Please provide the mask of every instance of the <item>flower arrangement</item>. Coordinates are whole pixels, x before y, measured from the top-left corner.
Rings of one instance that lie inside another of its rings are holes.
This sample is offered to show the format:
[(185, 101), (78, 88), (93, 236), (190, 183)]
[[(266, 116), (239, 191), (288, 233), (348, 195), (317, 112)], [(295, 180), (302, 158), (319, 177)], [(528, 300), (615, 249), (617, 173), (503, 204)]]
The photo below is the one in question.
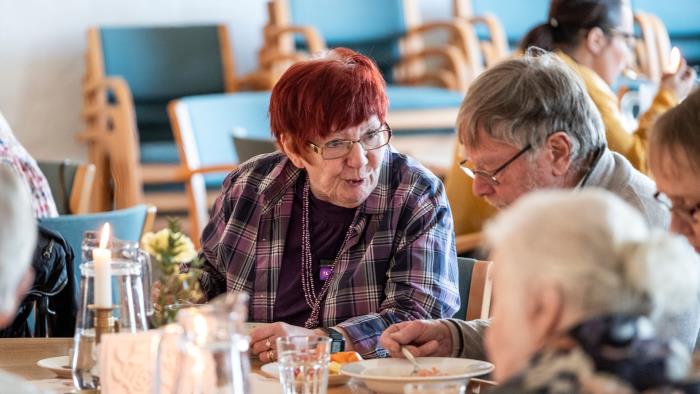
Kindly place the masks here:
[(179, 306), (201, 302), (204, 296), (198, 280), (201, 270), (201, 262), (197, 258), (197, 254), (191, 239), (181, 232), (179, 220), (170, 218), (167, 227), (155, 233), (149, 232), (142, 237), (142, 248), (152, 256), (153, 266), (153, 279), (151, 297), (154, 304), (153, 325), (158, 326), (173, 322)]

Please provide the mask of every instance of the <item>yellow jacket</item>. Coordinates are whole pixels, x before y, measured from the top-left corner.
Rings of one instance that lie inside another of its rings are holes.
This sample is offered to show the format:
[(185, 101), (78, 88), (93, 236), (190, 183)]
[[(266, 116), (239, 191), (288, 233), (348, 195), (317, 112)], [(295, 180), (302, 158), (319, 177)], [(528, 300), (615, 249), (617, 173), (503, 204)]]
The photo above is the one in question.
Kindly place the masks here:
[[(606, 131), (606, 138), (610, 149), (624, 155), (634, 167), (643, 172), (647, 171), (646, 154), (648, 131), (654, 121), (665, 111), (677, 104), (677, 100), (672, 92), (661, 90), (656, 96), (649, 110), (640, 116), (638, 129), (633, 133), (629, 133), (624, 129), (618, 99), (608, 84), (594, 71), (587, 67), (580, 65), (567, 55), (561, 52), (556, 52), (559, 57), (576, 72), (583, 81), (592, 100), (600, 112)], [(459, 167), (458, 163), (461, 159), (459, 144), (456, 145), (452, 167), (447, 175), (445, 183), (447, 196), (451, 206), (453, 216), (455, 232), (458, 235), (480, 231), (484, 222), (495, 213), (495, 209), (489, 206), (483, 199), (475, 197), (472, 193), (472, 181)]]

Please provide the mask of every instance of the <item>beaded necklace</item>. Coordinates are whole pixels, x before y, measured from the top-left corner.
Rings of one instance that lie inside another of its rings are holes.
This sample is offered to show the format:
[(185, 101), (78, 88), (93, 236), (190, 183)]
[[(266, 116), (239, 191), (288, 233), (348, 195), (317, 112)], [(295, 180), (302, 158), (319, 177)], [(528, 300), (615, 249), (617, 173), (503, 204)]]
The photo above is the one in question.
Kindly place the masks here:
[(309, 197), (310, 185), (307, 178), (304, 188), (302, 202), (303, 207), (302, 222), (302, 270), (301, 275), (302, 287), (306, 303), (311, 309), (311, 313), (305, 324), (305, 328), (311, 329), (318, 327), (320, 310), (320, 305), (327, 292), (331, 282), (335, 275), (335, 267), (350, 237), (352, 224), (348, 228), (341, 246), (330, 268), (331, 273), (324, 283), (319, 293), (316, 292), (314, 280), (313, 263), (310, 240), (309, 203)]

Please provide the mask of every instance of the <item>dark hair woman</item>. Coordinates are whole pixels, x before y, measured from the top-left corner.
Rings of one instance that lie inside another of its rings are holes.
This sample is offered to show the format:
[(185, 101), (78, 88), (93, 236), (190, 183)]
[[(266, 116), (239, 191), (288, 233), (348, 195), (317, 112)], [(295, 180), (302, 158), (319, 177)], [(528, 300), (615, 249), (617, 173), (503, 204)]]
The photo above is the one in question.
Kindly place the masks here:
[(696, 72), (682, 60), (678, 70), (663, 77), (657, 94), (649, 110), (640, 117), (638, 129), (631, 134), (624, 128), (617, 98), (610, 86), (626, 67), (632, 56), (635, 42), (633, 27), (633, 13), (628, 0), (551, 0), (547, 21), (531, 30), (522, 40), (520, 48), (524, 50), (532, 46), (554, 51), (568, 64), (572, 67), (583, 80), (591, 97), (601, 113), (606, 129), (606, 136), (610, 148), (626, 156), (635, 167), (643, 172), (647, 171), (646, 155), (647, 131), (657, 117), (686, 97), (692, 88)]

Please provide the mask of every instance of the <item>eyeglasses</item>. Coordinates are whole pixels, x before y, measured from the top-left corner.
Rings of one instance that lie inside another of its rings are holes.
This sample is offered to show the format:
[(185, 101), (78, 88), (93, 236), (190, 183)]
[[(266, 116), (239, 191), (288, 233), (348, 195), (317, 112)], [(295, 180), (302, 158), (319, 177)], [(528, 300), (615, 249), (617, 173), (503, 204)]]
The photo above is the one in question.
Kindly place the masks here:
[(700, 210), (700, 202), (690, 209), (679, 207), (674, 207), (673, 203), (669, 197), (663, 193), (657, 191), (653, 196), (656, 201), (670, 211), (676, 215), (685, 222), (689, 224), (695, 224), (698, 222), (697, 215)]
[(473, 163), (468, 159), (464, 160), (459, 163), (460, 167), (470, 178), (475, 179), (478, 175), (494, 186), (500, 184), (497, 178), (497, 175), (502, 172), (512, 163), (526, 152), (531, 149), (531, 145), (528, 144), (498, 168), (491, 172), (476, 169)]
[(379, 129), (374, 130), (370, 130), (363, 135), (359, 140), (347, 140), (335, 139), (328, 142), (321, 146), (316, 145), (310, 142), (308, 144), (314, 152), (321, 155), (324, 160), (330, 160), (344, 157), (350, 153), (354, 144), (359, 143), (365, 151), (378, 149), (388, 144), (392, 134), (392, 131), (388, 124), (384, 123)]

